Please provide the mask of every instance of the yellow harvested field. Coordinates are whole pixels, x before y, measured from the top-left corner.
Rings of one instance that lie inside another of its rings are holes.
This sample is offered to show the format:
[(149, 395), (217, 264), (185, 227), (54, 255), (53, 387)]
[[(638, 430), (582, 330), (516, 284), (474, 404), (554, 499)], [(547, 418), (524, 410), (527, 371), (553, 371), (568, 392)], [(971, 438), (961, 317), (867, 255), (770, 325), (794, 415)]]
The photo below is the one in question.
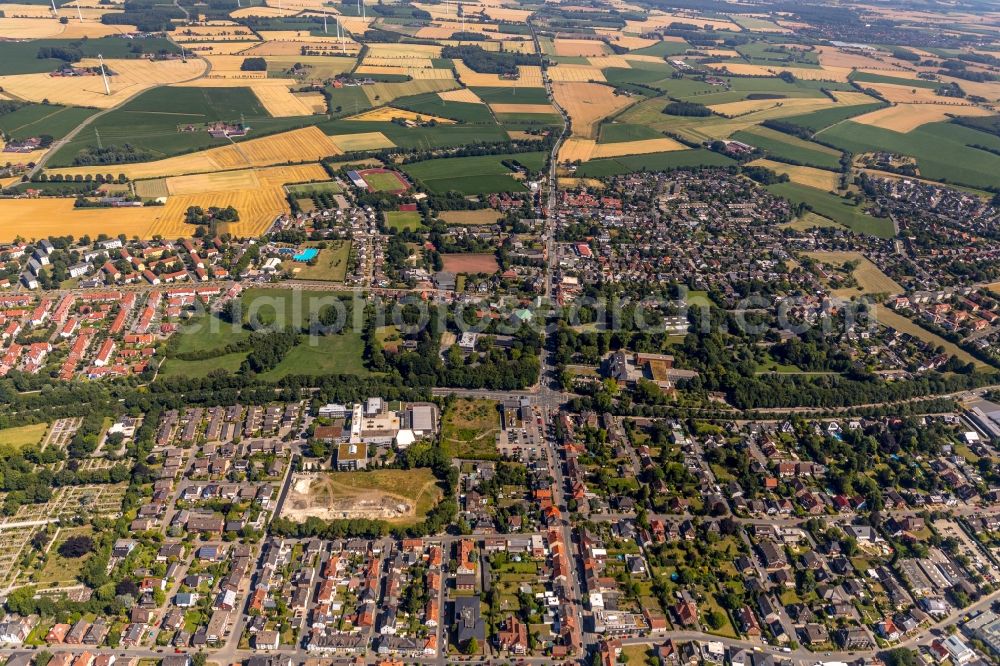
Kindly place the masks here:
[(865, 93), (858, 92), (838, 91), (830, 91), (836, 99), (839, 104), (844, 105), (857, 105), (874, 103), (879, 101)]
[(852, 121), (897, 132), (907, 133), (927, 123), (945, 121), (949, 115), (972, 116), (985, 116), (992, 115), (988, 109), (972, 106), (948, 106), (937, 104), (899, 104), (887, 107), (853, 118)]
[(54, 19), (3, 17), (0, 21), (0, 38), (16, 40), (49, 38), (60, 35), (66, 27)]
[(715, 30), (725, 30), (738, 32), (742, 29), (734, 22), (726, 20), (713, 19), (695, 15), (676, 13), (669, 13), (657, 11), (652, 11), (645, 21), (626, 21), (625, 32), (643, 34), (667, 27), (672, 23), (687, 23), (695, 25), (700, 28), (709, 25)]
[(585, 138), (596, 138), (596, 127), (599, 121), (631, 105), (635, 99), (625, 95), (616, 95), (611, 87), (596, 83), (554, 82), (552, 86), (555, 99), (571, 118), (574, 136)]
[(285, 184), (329, 180), (327, 172), (318, 163), (311, 164), (278, 166), (255, 169), (245, 169), (204, 174), (169, 177), (165, 179), (168, 195), (186, 195), (228, 190), (251, 190), (264, 187), (280, 187)]
[(233, 55), (245, 51), (261, 44), (261, 41), (237, 41), (233, 42), (202, 42), (186, 44), (185, 49), (189, 54), (191, 53), (202, 56), (220, 56)]
[(243, 56), (284, 57), (301, 55), (304, 49), (314, 55), (303, 56), (303, 58), (314, 57), (318, 54), (333, 56), (356, 56), (360, 50), (360, 45), (349, 38), (347, 38), (342, 46), (339, 42), (286, 40), (270, 40), (256, 45), (241, 52)]
[(240, 222), (222, 225), (219, 231), (241, 237), (255, 236), (264, 232), (277, 216), (288, 211), (287, 203), (282, 188), (273, 188), (260, 188), (248, 191), (220, 191), (168, 197), (166, 205), (135, 208), (74, 208), (74, 200), (70, 198), (48, 199), (14, 199), (0, 200), (0, 242), (8, 242), (30, 230), (30, 236), (37, 238), (70, 234), (76, 236), (106, 234), (110, 236), (124, 234), (129, 237), (149, 238), (158, 235), (168, 238), (190, 237), (197, 228), (184, 222), (185, 211), (191, 206), (233, 206), (240, 212)]
[(426, 59), (440, 57), (442, 46), (422, 44), (371, 44), (368, 48), (368, 58), (400, 59), (407, 60), (417, 57)]
[[(150, 162), (116, 165), (116, 172), (124, 173), (131, 180), (168, 176), (207, 173), (223, 170), (240, 169), (284, 164), (290, 161), (295, 163), (317, 161), (325, 157), (338, 155), (344, 153), (330, 137), (314, 126), (249, 140), (234, 144)], [(106, 173), (105, 166), (58, 169), (58, 173), (68, 175)]]
[(599, 56), (587, 58), (589, 65), (600, 69), (604, 69), (613, 67), (620, 68), (632, 68), (630, 63), (623, 55), (609, 55), (607, 56)]
[(331, 141), (341, 149), (345, 153), (370, 150), (376, 150), (386, 148), (392, 148), (396, 145), (381, 132), (367, 132), (363, 133), (342, 135), (334, 135), (330, 137)]
[(439, 92), (438, 95), (442, 100), (447, 101), (467, 103), (482, 103), (482, 101), (474, 92), (467, 88), (460, 88), (460, 89), (449, 91)]
[(124, 35), (137, 32), (138, 28), (133, 25), (107, 25), (97, 22), (86, 22), (82, 24), (78, 22), (70, 22), (64, 26), (65, 29), (58, 36), (62, 39), (94, 39), (111, 36)]
[(729, 62), (706, 63), (708, 67), (738, 75), (761, 76), (777, 76), (780, 72), (787, 71), (799, 79), (806, 80), (824, 80), (845, 82), (852, 69), (845, 67), (833, 67), (811, 68), (768, 66)]
[(662, 138), (601, 144), (596, 145), (591, 155), (591, 159), (607, 158), (665, 152), (670, 152), (689, 149), (688, 147), (670, 138)]
[(544, 137), (538, 134), (533, 134), (527, 131), (519, 130), (507, 130), (507, 134), (510, 139), (516, 141), (541, 141)]
[(571, 65), (561, 64), (554, 67), (550, 67), (547, 71), (552, 82), (582, 82), (593, 81), (602, 82), (606, 81), (603, 73), (599, 68), (585, 65)]
[(374, 65), (361, 65), (354, 72), (360, 75), (393, 75), (408, 76), (416, 80), (454, 80), (454, 75), (450, 69), (438, 68), (409, 67), (398, 65), (394, 66), (384, 65), (372, 66)]
[(571, 137), (564, 141), (560, 148), (558, 155), (558, 159), (559, 163), (584, 162), (589, 161), (596, 147), (596, 140), (577, 137)]
[(733, 58), (737, 58), (741, 57), (739, 52), (730, 49), (710, 48), (698, 48), (697, 53), (698, 57), (712, 57)]
[[(783, 99), (745, 100), (734, 102), (713, 105), (709, 106), (712, 111), (729, 118), (733, 118), (753, 113), (780, 108), (797, 109), (801, 107), (807, 107), (811, 110), (836, 104), (828, 98), (789, 98)], [(783, 115), (793, 115), (789, 113)]]
[(496, 114), (506, 113), (553, 114), (558, 113), (551, 104), (491, 104), (490, 107)]
[[(503, 42), (504, 50), (512, 53), (531, 54), (535, 54), (535, 46), (533, 41), (527, 40), (507, 40)], [(496, 42), (489, 42), (485, 44), (493, 44)]]
[[(897, 68), (890, 67), (881, 59), (890, 55), (879, 51), (868, 54), (847, 51), (831, 46), (819, 46), (815, 49), (822, 66), (843, 67), (862, 69), (870, 68), (884, 70)], [(894, 72), (888, 75), (897, 76)]]
[(347, 118), (344, 120), (353, 121), (360, 121), (375, 122), (390, 121), (397, 118), (414, 121), (420, 119), (426, 121), (436, 120), (439, 124), (455, 124), (455, 120), (426, 114), (421, 114), (408, 110), (395, 108), (390, 106), (384, 106), (365, 111), (359, 114)]
[[(292, 94), (286, 84), (280, 85), (251, 85), (251, 90), (271, 116), (278, 117), (306, 116), (315, 113), (315, 99), (310, 101), (306, 98)], [(274, 81), (283, 82), (277, 79), (271, 79), (265, 81)]]
[(562, 188), (572, 188), (583, 187), (597, 189), (603, 189), (606, 187), (604, 183), (598, 179), (592, 178), (558, 177), (558, 186)]
[(254, 41), (259, 39), (250, 29), (238, 24), (224, 25), (188, 26), (175, 31), (172, 35), (174, 40), (182, 43), (192, 41)]
[(779, 174), (787, 174), (791, 182), (830, 192), (837, 190), (839, 183), (839, 174), (835, 172), (804, 166), (791, 165), (766, 159), (759, 159), (749, 163), (753, 166), (761, 166), (769, 169)]
[[(108, 78), (112, 95), (106, 95), (101, 76), (55, 77), (45, 73), (0, 76), (0, 88), (23, 99), (38, 102), (46, 99), (55, 104), (109, 108), (122, 103), (129, 98), (143, 91), (161, 84), (167, 84), (190, 80), (202, 75), (207, 67), (203, 60), (192, 59), (185, 62), (180, 60), (150, 61), (144, 59), (124, 60), (114, 59), (105, 61), (107, 67), (116, 74)], [(83, 67), (98, 67), (98, 60), (87, 58), (78, 63)]]
[(434, 67), (431, 57), (417, 57), (405, 58), (397, 56), (390, 57), (386, 56), (374, 56), (369, 53), (364, 59), (361, 64), (362, 67), (369, 66), (377, 67), (382, 66), (386, 66), (415, 68), (429, 69)]
[(555, 55), (572, 57), (576, 56), (589, 57), (594, 57), (608, 55), (610, 50), (604, 42), (598, 40), (576, 39), (568, 39), (556, 38), (554, 41), (555, 51)]
[(499, 75), (478, 73), (467, 67), (463, 61), (455, 59), (454, 64), (459, 78), (466, 87), (543, 87), (540, 66), (519, 66), (519, 79), (513, 80), (501, 79)]
[(874, 89), (890, 102), (899, 103), (926, 104), (940, 105), (948, 107), (972, 104), (966, 100), (957, 98), (944, 98), (936, 94), (933, 89), (880, 83), (865, 83), (865, 87)]
[(523, 23), (531, 16), (532, 12), (528, 10), (517, 9), (505, 7), (486, 7), (483, 11), (487, 17), (495, 21), (499, 21), (517, 23)]
[(251, 17), (268, 18), (274, 18), (298, 15), (299, 10), (288, 8), (281, 8), (265, 6), (253, 6), (251, 7), (242, 7), (230, 12), (229, 15), (234, 18), (247, 18)]
[[(817, 261), (833, 266), (840, 266), (849, 262), (855, 262), (858, 266), (853, 270), (853, 275), (858, 284), (859, 289), (854, 287), (834, 290), (834, 295), (846, 298), (864, 293), (870, 294), (877, 293), (885, 293), (891, 295), (902, 293), (903, 288), (883, 272), (865, 256), (859, 252), (853, 251), (812, 251), (803, 254)], [(879, 313), (879, 318), (887, 311), (882, 309)]]
[(940, 77), (943, 82), (949, 83), (953, 82), (959, 84), (964, 91), (970, 95), (977, 95), (993, 102), (1000, 101), (1000, 82), (996, 81), (978, 82), (969, 81), (946, 76)]
[(609, 38), (616, 44), (624, 48), (631, 50), (638, 50), (655, 44), (658, 40), (629, 35), (614, 30), (606, 29), (597, 29), (597, 33)]
[(459, 88), (458, 82), (453, 79), (416, 79), (411, 81), (395, 83), (377, 82), (372, 85), (362, 86), (363, 91), (373, 105), (381, 105), (390, 103), (397, 98), (427, 93), (433, 93)]
[(314, 91), (309, 92), (297, 92), (292, 94), (301, 100), (307, 108), (311, 109), (311, 113), (316, 114), (325, 114), (328, 110), (327, 101), (325, 96), (322, 92)]

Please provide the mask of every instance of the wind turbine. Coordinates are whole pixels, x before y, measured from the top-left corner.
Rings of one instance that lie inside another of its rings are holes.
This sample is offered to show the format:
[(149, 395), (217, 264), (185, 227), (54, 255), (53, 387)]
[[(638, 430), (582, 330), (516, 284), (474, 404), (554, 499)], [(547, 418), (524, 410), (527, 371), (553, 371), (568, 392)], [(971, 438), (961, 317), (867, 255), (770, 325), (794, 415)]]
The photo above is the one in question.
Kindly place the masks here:
[(57, 16), (58, 16), (58, 11), (55, 2), (55, 0), (51, 0), (51, 5), (53, 13)]
[(111, 94), (110, 88), (104, 63), (102, 55), (98, 54), (102, 77), (106, 93), (109, 97)]
[(327, 22), (327, 18), (326, 14), (324, 14), (323, 19), (324, 30), (324, 34), (328, 34)]
[(76, 6), (79, 20), (82, 24), (84, 21), (80, 4), (80, 0), (77, 0)]

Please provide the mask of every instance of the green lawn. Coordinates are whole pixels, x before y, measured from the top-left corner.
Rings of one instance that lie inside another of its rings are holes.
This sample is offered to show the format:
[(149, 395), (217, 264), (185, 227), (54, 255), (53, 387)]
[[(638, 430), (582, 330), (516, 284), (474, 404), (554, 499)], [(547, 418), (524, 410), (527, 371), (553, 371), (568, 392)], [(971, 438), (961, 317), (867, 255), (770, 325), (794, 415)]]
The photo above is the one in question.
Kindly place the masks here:
[(0, 430), (0, 449), (17, 450), (40, 443), (48, 428), (48, 423), (40, 423)]
[(310, 265), (303, 262), (285, 261), (282, 267), (292, 271), (294, 279), (343, 282), (346, 276), (351, 248), (351, 242), (345, 240), (335, 241), (326, 242), (327, 247), (321, 249), (316, 259), (316, 265)]
[(205, 378), (212, 372), (221, 370), (231, 374), (237, 372), (248, 352), (242, 352), (223, 355), (195, 361), (189, 361), (172, 358), (167, 359), (160, 368), (157, 377), (165, 379), (181, 377), (182, 378)]
[(292, 349), (275, 369), (258, 376), (265, 381), (275, 381), (287, 376), (296, 375), (312, 376), (341, 374), (368, 375), (369, 371), (363, 365), (364, 343), (359, 333), (348, 330), (341, 334), (309, 337), (305, 337)]
[(401, 232), (405, 230), (416, 231), (425, 230), (426, 226), (423, 223), (420, 213), (415, 211), (389, 211), (385, 213), (387, 227), (397, 232)]
[(814, 212), (847, 226), (856, 232), (869, 234), (884, 238), (891, 238), (894, 232), (892, 222), (886, 218), (875, 218), (865, 214), (860, 207), (838, 196), (813, 188), (790, 182), (766, 186), (772, 193), (785, 198), (794, 203), (804, 202), (813, 208)]
[(403, 188), (401, 181), (392, 173), (378, 172), (368, 173), (361, 174), (365, 181), (371, 188), (377, 192), (392, 192), (397, 191)]

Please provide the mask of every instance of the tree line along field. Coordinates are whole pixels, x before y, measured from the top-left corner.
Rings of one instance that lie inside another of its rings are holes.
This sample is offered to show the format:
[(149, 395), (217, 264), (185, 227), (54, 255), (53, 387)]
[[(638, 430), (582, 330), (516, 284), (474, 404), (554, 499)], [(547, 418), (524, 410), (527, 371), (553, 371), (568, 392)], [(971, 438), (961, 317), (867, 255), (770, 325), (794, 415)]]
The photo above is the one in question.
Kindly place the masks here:
[(506, 160), (518, 162), (533, 171), (540, 171), (544, 166), (546, 154), (542, 152), (435, 159), (405, 165), (403, 169), (408, 175), (436, 193), (445, 193), (449, 191), (456, 191), (466, 195), (525, 190), (525, 186), (511, 176), (511, 171), (501, 163)]

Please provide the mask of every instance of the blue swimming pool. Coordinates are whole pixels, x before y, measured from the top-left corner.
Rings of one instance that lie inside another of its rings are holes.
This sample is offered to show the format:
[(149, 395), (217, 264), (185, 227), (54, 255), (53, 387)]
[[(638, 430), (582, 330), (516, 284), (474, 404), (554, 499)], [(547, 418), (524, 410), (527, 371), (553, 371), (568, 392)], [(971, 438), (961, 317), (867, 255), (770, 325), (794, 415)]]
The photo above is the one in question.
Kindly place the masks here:
[(312, 260), (319, 254), (319, 250), (316, 248), (309, 248), (301, 251), (300, 253), (293, 256), (293, 261), (303, 262), (307, 262)]

